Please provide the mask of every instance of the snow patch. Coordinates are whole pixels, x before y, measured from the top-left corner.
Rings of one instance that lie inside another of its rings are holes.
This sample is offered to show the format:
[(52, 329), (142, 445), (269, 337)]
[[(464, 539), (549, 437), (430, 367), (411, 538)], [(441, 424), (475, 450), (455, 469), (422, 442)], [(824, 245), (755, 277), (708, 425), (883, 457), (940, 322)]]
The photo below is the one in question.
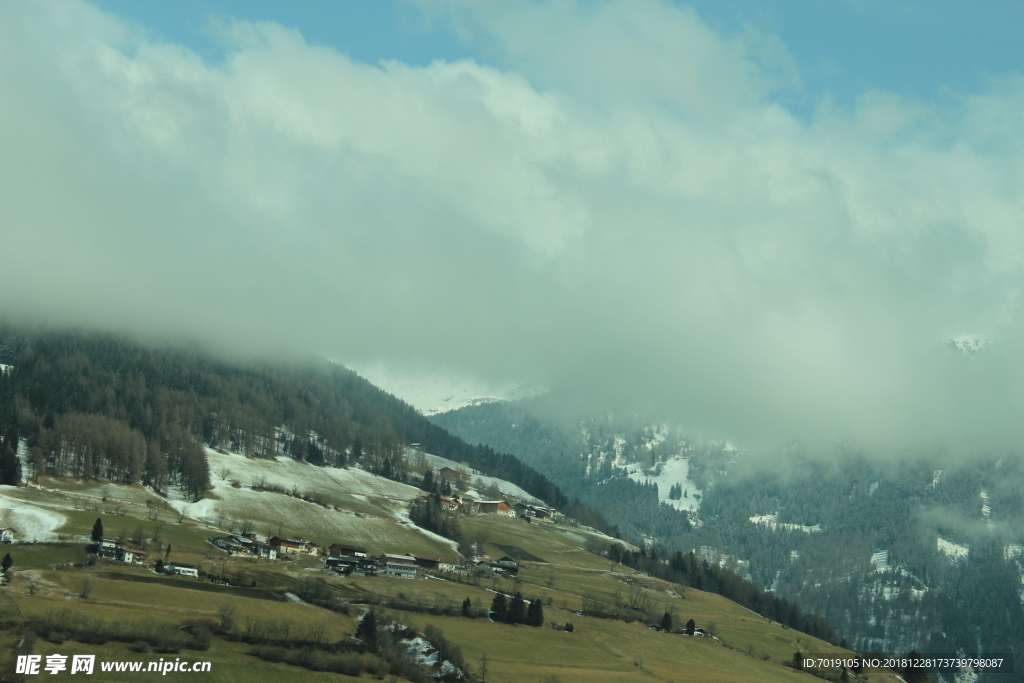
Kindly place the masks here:
[[(0, 503), (4, 509), (0, 509), (0, 527), (8, 527), (14, 529), (18, 541), (34, 541), (41, 542), (57, 540), (57, 535), (52, 531), (66, 524), (66, 518), (60, 513), (23, 502), (0, 493)], [(5, 486), (0, 489), (11, 488)]]
[(937, 549), (952, 560), (955, 561), (966, 558), (969, 553), (969, 548), (965, 546), (954, 543), (937, 536)]
[(464, 472), (470, 475), (471, 485), (466, 494), (478, 500), (484, 498), (481, 491), (495, 485), (503, 494), (515, 497), (523, 501), (540, 505), (544, 505), (543, 501), (531, 495), (516, 485), (501, 479), (484, 475), (470, 467), (442, 457), (430, 454), (425, 454), (426, 461), (435, 471), (445, 467)]
[(801, 531), (805, 533), (816, 533), (822, 531), (820, 524), (816, 524), (810, 526), (791, 523), (778, 523), (776, 514), (767, 514), (765, 515), (757, 515), (749, 517), (749, 521), (757, 525), (765, 526), (773, 530)]
[(871, 558), (871, 564), (875, 567), (876, 571), (883, 572), (890, 571), (891, 567), (889, 563), (889, 554), (887, 550), (883, 550), (874, 553)]
[[(675, 456), (663, 462), (658, 464), (653, 472), (649, 473), (643, 472), (639, 464), (635, 463), (627, 466), (627, 476), (631, 479), (640, 483), (651, 482), (656, 483), (658, 488), (659, 501), (673, 507), (678, 510), (697, 511), (702, 492), (689, 478), (689, 459), (682, 456)], [(669, 498), (670, 488), (678, 483), (682, 488), (685, 496), (676, 501)], [(661, 440), (665, 440), (665, 435), (661, 433)]]

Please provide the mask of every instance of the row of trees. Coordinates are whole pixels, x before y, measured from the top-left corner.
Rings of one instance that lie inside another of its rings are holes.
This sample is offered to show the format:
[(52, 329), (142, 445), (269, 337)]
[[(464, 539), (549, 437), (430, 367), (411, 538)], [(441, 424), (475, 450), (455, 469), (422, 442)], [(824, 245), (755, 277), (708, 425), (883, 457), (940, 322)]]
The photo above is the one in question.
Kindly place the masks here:
[(533, 626), (542, 626), (544, 622), (543, 607), (540, 597), (527, 602), (518, 590), (511, 598), (507, 598), (503, 593), (497, 593), (492, 601), (490, 613), (491, 617), (494, 621), (512, 624), (523, 624)]

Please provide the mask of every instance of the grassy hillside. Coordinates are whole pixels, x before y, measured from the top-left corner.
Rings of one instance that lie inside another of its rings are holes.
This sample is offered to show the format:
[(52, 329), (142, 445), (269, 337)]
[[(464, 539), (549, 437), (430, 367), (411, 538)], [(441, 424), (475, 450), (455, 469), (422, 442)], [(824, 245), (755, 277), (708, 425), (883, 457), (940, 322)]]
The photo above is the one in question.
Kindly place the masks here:
[[(795, 651), (838, 652), (836, 648), (761, 617), (719, 596), (653, 579), (586, 550), (611, 539), (583, 527), (484, 515), (462, 518), (463, 534), (477, 542), (483, 555), (493, 559), (512, 553), (522, 558), (519, 580), (497, 577), (458, 580), (331, 577), (316, 558), (273, 562), (227, 555), (204, 540), (223, 531), (209, 515), (249, 515), (256, 523), (280, 521), (292, 532), (323, 543), (354, 538), (354, 529), (365, 529), (373, 549), (405, 553), (416, 537), (427, 546), (432, 540), (399, 522), (401, 508), (413, 493), (392, 482), (380, 483), (355, 472), (319, 482), (300, 478), (302, 464), (258, 462), (258, 473), (233, 456), (213, 457), (233, 473), (220, 478), (212, 499), (186, 517), (144, 489), (52, 479), (40, 482), (46, 489), (3, 487), (1, 494), (62, 516), (63, 524), (52, 532), (64, 541), (8, 546), (14, 560), (8, 589), (0, 593), (1, 656), (9, 666), (21, 624), (27, 619), (82, 618), (125, 624), (141, 633), (203, 620), (216, 625), (226, 610), (232, 614), (233, 629), (211, 638), (208, 651), (142, 652), (130, 642), (85, 643), (69, 638), (57, 643), (38, 637), (31, 649), (38, 654), (97, 654), (100, 659), (152, 661), (164, 656), (212, 662), (211, 681), (344, 681), (345, 676), (257, 658), (243, 636), (246, 630), (269, 624), (298, 633), (316, 625), (329, 642), (344, 642), (357, 631), (357, 619), (370, 603), (380, 614), (421, 630), (432, 624), (461, 649), (469, 671), (478, 677), (486, 660), (487, 681), (815, 681), (782, 665)], [(171, 545), (170, 560), (199, 563), (212, 574), (228, 577), (236, 586), (159, 576), (150, 570), (102, 563), (84, 564), (83, 540), (98, 515), (112, 535), (140, 535), (155, 549), (154, 538)], [(489, 605), (496, 591), (543, 599), (546, 624), (540, 628), (459, 616), (461, 603), (468, 597), (478, 614)], [(316, 489), (336, 510), (278, 493), (235, 488), (230, 482), (253, 475), (291, 477)], [(678, 626), (691, 618), (718, 638), (655, 632), (646, 626), (668, 610)], [(581, 615), (587, 605), (619, 606), (637, 603), (650, 616), (637, 622)], [(325, 579), (333, 610), (286, 596), (311, 577)], [(358, 517), (345, 507), (347, 496), (391, 517)], [(94, 674), (96, 680), (125, 681), (141, 674)], [(319, 536), (302, 525), (319, 516), (324, 531)], [(396, 538), (372, 534), (373, 524), (387, 524)], [(551, 629), (550, 623), (573, 622), (574, 632)], [(310, 506), (309, 516), (293, 515), (293, 506)], [(387, 681), (407, 679), (378, 671)], [(196, 674), (170, 673), (171, 681)], [(867, 680), (885, 680), (877, 673)]]

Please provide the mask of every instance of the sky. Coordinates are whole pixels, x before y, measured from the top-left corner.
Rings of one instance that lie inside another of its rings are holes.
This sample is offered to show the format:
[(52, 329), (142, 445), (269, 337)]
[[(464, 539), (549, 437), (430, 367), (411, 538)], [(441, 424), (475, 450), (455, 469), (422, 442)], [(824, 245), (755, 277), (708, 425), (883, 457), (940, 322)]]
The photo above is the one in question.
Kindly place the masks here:
[[(1024, 435), (1024, 332), (1020, 319), (1024, 249), (1024, 59), (1011, 33), (1024, 19), (1020, 2), (789, 1), (465, 2), (461, 0), (297, 3), (184, 0), (174, 3), (56, 1), (0, 4), (0, 203), (3, 219), (0, 316), (18, 323), (81, 326), (154, 338), (196, 339), (237, 355), (315, 353), (399, 375), (460, 377), (481, 387), (543, 386), (572, 408), (638, 410), (728, 439), (857, 444), (869, 448), (978, 450), (1016, 448)], [(968, 354), (950, 347), (959, 338), (981, 348)]]

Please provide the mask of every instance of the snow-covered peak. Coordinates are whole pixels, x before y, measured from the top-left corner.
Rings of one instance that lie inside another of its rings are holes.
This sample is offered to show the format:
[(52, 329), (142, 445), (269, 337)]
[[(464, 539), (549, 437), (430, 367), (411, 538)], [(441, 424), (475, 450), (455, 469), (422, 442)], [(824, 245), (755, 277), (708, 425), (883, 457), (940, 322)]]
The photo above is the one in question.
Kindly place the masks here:
[(347, 365), (375, 385), (408, 403), (427, 416), (455, 410), (469, 406), (502, 401), (510, 401), (537, 396), (546, 391), (541, 387), (511, 383), (493, 384), (480, 379), (452, 373), (436, 372), (405, 372), (380, 364), (367, 365)]

